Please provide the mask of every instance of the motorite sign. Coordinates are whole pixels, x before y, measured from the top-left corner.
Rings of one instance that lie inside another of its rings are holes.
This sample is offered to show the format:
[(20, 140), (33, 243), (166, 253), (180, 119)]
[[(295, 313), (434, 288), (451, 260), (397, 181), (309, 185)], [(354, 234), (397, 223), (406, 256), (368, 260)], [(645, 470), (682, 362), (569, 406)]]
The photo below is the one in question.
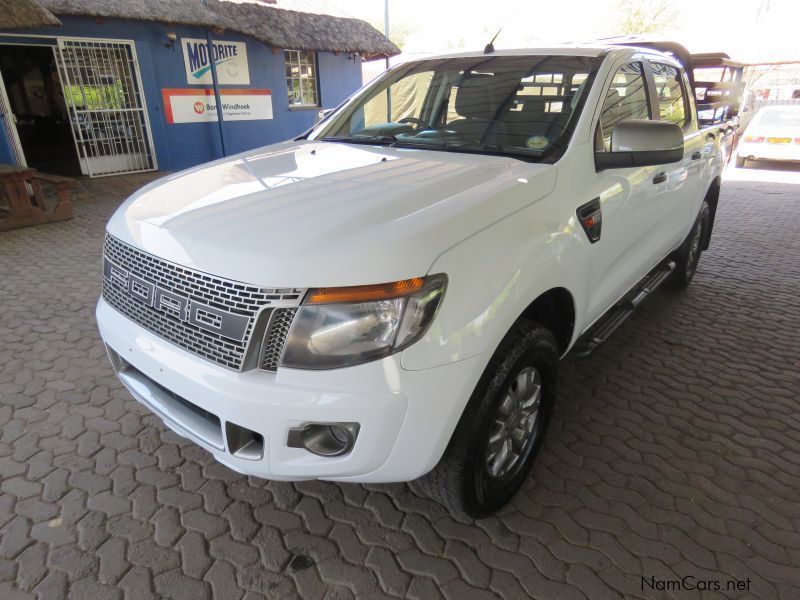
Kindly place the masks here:
[[(218, 83), (222, 85), (232, 84), (237, 85), (250, 85), (246, 43), (238, 42), (212, 40), (214, 62), (216, 66)], [(213, 83), (212, 78), (210, 56), (207, 41), (202, 39), (181, 38), (181, 43), (183, 51), (186, 74), (188, 84), (200, 84), (209, 85)]]
[[(218, 120), (216, 101), (213, 89), (182, 89), (163, 89), (162, 94), (164, 102), (166, 119), (169, 124), (182, 123), (199, 123), (214, 122)], [(267, 89), (221, 89), (220, 93), (224, 121), (261, 120), (273, 119), (271, 96), (271, 91)]]

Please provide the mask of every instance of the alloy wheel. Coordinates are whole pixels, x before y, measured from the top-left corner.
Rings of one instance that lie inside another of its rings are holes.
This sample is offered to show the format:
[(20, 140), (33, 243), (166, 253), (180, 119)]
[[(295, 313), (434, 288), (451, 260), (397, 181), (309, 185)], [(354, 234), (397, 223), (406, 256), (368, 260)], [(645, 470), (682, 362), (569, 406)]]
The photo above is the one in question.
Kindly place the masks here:
[(494, 479), (504, 479), (524, 462), (524, 458), (535, 441), (537, 433), (542, 395), (542, 381), (540, 373), (536, 368), (528, 366), (522, 369), (512, 381), (499, 405), (492, 423), (485, 455), (485, 465), (490, 476)]

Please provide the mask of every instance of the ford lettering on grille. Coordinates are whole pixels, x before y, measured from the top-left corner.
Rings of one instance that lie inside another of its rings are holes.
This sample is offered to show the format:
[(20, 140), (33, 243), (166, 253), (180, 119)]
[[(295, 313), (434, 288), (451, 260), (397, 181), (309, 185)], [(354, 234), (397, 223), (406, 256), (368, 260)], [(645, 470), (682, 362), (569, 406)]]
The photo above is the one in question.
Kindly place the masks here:
[(105, 278), (123, 290), (131, 297), (158, 311), (168, 314), (201, 329), (212, 332), (227, 338), (241, 342), (245, 339), (250, 319), (246, 316), (235, 314), (210, 306), (163, 288), (113, 263), (108, 257), (104, 257), (103, 269)]
[[(219, 365), (237, 371), (259, 368), (274, 372), (277, 367), (275, 359), (259, 365), (259, 353), (265, 330), (271, 332), (262, 352), (274, 359), (280, 356), (293, 312), (279, 309), (296, 309), (305, 293), (305, 289), (265, 287), (228, 279), (170, 262), (124, 243), (109, 234), (105, 236), (103, 268), (103, 299), (114, 309), (140, 326), (187, 351)], [(280, 327), (270, 326), (273, 316), (281, 316)]]

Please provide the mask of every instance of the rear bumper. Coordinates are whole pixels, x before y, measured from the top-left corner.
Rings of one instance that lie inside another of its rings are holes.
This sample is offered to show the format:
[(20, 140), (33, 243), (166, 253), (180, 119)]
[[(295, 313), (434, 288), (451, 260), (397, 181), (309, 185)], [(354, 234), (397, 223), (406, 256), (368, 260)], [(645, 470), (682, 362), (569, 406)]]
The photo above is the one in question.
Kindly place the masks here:
[[(99, 329), (119, 378), (135, 398), (160, 417), (168, 427), (211, 452), (218, 461), (244, 474), (279, 480), (322, 479), (370, 482), (405, 481), (418, 477), (436, 465), (480, 374), (480, 356), (425, 371), (403, 371), (399, 354), (359, 366), (327, 371), (281, 370), (276, 374), (255, 370), (239, 373), (224, 369), (168, 343), (119, 314), (101, 299), (96, 312)], [(353, 450), (344, 456), (322, 457), (287, 445), (288, 431), (311, 422), (354, 422), (361, 425)], [(256, 432), (264, 440), (244, 451), (235, 447), (228, 424)]]
[(800, 161), (800, 144), (782, 144), (752, 143), (740, 142), (737, 151), (738, 157), (749, 159), (759, 159), (785, 161)]

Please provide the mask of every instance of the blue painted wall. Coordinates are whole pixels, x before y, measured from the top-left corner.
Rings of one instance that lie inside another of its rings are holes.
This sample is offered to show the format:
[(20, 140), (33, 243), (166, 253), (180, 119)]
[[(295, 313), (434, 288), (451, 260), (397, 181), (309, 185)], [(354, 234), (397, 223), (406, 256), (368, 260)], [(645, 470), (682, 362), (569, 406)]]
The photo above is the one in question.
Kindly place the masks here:
[[(86, 37), (133, 40), (135, 44), (159, 169), (174, 171), (218, 158), (221, 154), (218, 123), (167, 124), (165, 116), (161, 90), (165, 88), (189, 88), (202, 89), (209, 86), (187, 84), (179, 38), (205, 38), (206, 33), (203, 28), (155, 23), (108, 20), (99, 25), (94, 19), (75, 17), (60, 17), (63, 27), (20, 32), (21, 37), (0, 37), (2, 43), (36, 43), (56, 44), (54, 39), (23, 37), (30, 35)], [(283, 51), (273, 53), (265, 44), (234, 32), (225, 32), (222, 36), (213, 36), (214, 40), (246, 42), (251, 88), (272, 90), (273, 120), (224, 122), (224, 132), (227, 155), (291, 138), (310, 127), (314, 122), (318, 109), (289, 109)], [(361, 86), (361, 64), (344, 54), (335, 55), (327, 52), (318, 52), (319, 95), (322, 107), (331, 109)], [(0, 162), (10, 162), (9, 149), (5, 140), (0, 140)], [(179, 39), (173, 50), (166, 47), (167, 31), (174, 31)], [(234, 85), (221, 87), (242, 88), (246, 86)]]

